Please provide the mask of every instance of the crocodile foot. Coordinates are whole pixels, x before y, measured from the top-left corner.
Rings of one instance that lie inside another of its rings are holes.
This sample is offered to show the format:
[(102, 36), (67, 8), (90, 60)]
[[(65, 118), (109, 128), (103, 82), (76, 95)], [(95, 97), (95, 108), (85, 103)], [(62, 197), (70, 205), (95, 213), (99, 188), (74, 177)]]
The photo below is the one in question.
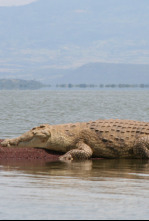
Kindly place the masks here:
[(1, 143), (2, 147), (6, 147), (17, 146), (18, 144), (18, 139), (6, 139)]

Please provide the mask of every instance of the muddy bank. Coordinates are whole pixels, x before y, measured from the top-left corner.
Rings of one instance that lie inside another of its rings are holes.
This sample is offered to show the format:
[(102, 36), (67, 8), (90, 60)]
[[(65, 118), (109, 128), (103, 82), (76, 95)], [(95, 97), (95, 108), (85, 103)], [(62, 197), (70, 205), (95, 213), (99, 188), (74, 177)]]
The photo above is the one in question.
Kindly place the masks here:
[(53, 161), (58, 160), (60, 153), (52, 152), (54, 151), (49, 151), (41, 149), (33, 148), (13, 148), (3, 147), (2, 148), (1, 143), (3, 140), (0, 140), (0, 158), (1, 162), (3, 160), (36, 160)]

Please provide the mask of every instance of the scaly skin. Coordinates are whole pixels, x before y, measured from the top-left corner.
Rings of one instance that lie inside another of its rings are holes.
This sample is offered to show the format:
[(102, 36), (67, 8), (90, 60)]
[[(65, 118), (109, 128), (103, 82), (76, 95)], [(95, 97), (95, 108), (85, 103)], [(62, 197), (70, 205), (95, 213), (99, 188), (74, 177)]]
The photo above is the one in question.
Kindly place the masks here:
[(56, 151), (60, 151), (66, 154), (60, 157), (60, 160), (65, 161), (79, 160), (83, 160), (88, 159), (92, 157), (113, 158), (144, 158), (149, 159), (149, 123), (129, 120), (110, 120), (102, 120), (92, 121), (84, 123), (67, 124), (59, 125), (43, 125), (34, 128), (21, 136), (17, 138), (11, 139), (7, 139), (2, 142), (2, 146), (7, 147), (37, 147)]

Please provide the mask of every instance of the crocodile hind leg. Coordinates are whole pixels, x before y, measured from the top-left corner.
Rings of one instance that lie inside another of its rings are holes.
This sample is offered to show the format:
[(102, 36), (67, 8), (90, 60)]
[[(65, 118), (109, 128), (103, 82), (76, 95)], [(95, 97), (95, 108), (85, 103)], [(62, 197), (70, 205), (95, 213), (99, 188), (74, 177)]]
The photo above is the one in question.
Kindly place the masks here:
[(39, 147), (44, 148), (47, 142), (47, 141), (51, 135), (50, 130), (48, 126), (49, 125), (41, 125), (41, 126), (34, 128), (31, 130), (25, 133), (19, 137), (11, 139), (7, 139), (2, 142), (1, 145), (4, 147)]
[(134, 155), (135, 153), (136, 158), (149, 159), (149, 136), (147, 136), (139, 138), (135, 145), (133, 149)]
[(80, 142), (75, 146), (78, 148), (67, 152), (66, 154), (62, 155), (59, 159), (62, 161), (66, 161), (81, 160), (86, 160), (91, 158), (93, 153), (92, 149), (86, 144), (82, 142)]

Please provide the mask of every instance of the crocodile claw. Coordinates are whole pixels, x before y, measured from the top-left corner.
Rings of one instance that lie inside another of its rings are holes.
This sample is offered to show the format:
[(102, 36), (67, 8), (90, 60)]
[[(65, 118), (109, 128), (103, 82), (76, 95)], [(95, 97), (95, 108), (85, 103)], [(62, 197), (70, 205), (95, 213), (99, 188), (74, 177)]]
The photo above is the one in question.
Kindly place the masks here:
[(66, 154), (59, 157), (60, 162), (61, 161), (64, 162), (69, 162), (73, 161), (73, 159), (71, 155), (72, 154)]

